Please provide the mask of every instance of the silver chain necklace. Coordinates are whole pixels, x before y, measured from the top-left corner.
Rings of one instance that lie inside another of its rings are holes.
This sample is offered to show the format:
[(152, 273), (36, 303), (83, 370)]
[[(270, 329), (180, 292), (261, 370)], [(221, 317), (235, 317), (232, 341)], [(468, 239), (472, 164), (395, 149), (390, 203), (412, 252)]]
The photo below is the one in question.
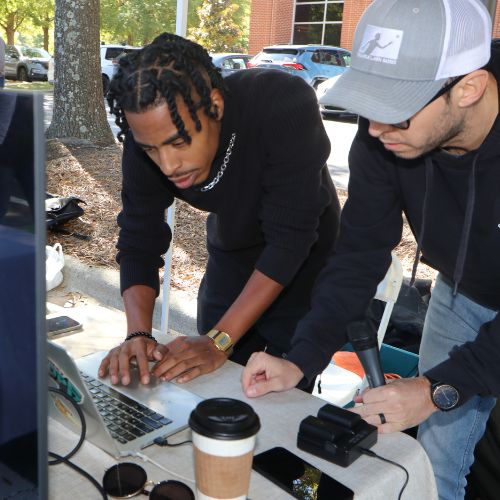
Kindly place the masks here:
[(205, 192), (211, 190), (219, 182), (223, 175), (228, 165), (229, 161), (235, 141), (236, 137), (236, 133), (232, 133), (228, 147), (224, 158), (221, 166), (214, 179), (207, 185), (201, 188), (201, 192)]

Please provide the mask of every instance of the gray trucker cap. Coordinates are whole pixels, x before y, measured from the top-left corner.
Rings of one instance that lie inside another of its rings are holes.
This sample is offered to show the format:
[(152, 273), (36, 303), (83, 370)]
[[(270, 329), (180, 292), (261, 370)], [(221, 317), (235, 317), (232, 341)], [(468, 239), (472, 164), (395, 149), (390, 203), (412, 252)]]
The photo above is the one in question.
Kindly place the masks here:
[(383, 123), (398, 123), (411, 117), (426, 105), (447, 81), (451, 77), (467, 74), (485, 65), (490, 60), (491, 34), (491, 20), (487, 10), (480, 0), (375, 0), (364, 12), (357, 26), (353, 44), (351, 66), (341, 76), (332, 88), (321, 97), (320, 104), (343, 108), (371, 120)]

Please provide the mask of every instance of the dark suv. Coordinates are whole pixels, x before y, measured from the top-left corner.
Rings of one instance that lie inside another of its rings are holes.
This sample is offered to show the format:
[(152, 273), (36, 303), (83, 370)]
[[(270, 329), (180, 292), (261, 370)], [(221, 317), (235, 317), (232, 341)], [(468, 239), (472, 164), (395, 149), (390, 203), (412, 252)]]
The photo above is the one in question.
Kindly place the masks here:
[(50, 54), (41, 48), (28, 47), (16, 45), (7, 45), (5, 55), (5, 78), (15, 79), (23, 81), (42, 80), (47, 80), (48, 66), (49, 66)]
[(349, 51), (338, 47), (323, 45), (277, 45), (266, 47), (249, 61), (249, 67), (261, 67), (279, 69), (301, 77), (315, 88), (322, 82), (332, 77), (343, 73), (350, 64), (351, 55)]

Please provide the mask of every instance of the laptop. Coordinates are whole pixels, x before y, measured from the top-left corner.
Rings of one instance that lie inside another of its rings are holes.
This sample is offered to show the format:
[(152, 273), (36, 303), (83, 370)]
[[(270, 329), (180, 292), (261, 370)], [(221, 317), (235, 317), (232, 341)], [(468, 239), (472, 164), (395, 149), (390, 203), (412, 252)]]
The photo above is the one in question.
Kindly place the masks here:
[[(117, 458), (132, 454), (153, 443), (156, 438), (165, 437), (178, 432), (187, 427), (190, 414), (202, 398), (172, 383), (162, 381), (152, 376), (150, 385), (141, 385), (137, 367), (131, 366), (131, 383), (127, 386), (110, 384), (109, 377), (99, 378), (97, 375), (100, 362), (108, 352), (102, 351), (74, 360), (64, 348), (53, 342), (47, 341), (49, 380), (49, 387), (54, 387), (62, 391), (80, 405), (86, 420), (86, 438), (95, 445)], [(49, 391), (48, 403), (49, 415), (78, 434), (81, 428), (80, 419), (72, 404), (62, 395)]]

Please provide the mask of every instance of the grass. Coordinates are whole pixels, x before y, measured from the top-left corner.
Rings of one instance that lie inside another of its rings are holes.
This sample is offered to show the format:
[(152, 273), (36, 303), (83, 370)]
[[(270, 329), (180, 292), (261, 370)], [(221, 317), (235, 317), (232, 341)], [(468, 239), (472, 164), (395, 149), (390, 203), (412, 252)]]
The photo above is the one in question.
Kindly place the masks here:
[(22, 90), (53, 91), (53, 84), (46, 81), (28, 82), (17, 81), (9, 80), (5, 80), (5, 89)]

